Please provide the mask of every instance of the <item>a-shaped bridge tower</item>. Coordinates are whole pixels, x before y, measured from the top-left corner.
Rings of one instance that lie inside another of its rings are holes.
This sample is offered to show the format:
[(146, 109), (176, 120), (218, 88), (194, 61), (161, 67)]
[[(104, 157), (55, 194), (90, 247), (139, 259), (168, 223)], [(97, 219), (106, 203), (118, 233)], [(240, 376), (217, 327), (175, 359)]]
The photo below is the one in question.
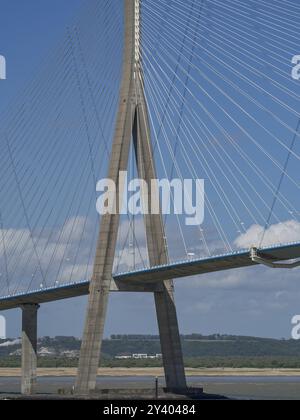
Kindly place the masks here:
[[(127, 170), (131, 142), (133, 139), (139, 178), (146, 181), (148, 185), (156, 178), (155, 164), (153, 157), (147, 105), (144, 92), (143, 76), (141, 66), (140, 19), (140, 0), (124, 0), (125, 14), (124, 54), (123, 61), (123, 74), (120, 92), (119, 106), (112, 149), (108, 178), (113, 181), (117, 187), (116, 202), (116, 209), (120, 208), (122, 197), (122, 191), (118, 190), (120, 186), (120, 172)], [(89, 300), (80, 358), (78, 376), (76, 386), (77, 393), (86, 394), (95, 388), (109, 294), (112, 287), (112, 273), (120, 218), (118, 214), (107, 214), (102, 217), (92, 279), (91, 279)], [(167, 388), (174, 390), (186, 388), (186, 383), (180, 338), (173, 292), (173, 284), (172, 280), (166, 280), (161, 286), (141, 285), (137, 288), (131, 286), (124, 289), (128, 291), (142, 291), (154, 293), (155, 302)], [(145, 225), (150, 266), (155, 266), (168, 263), (168, 253), (161, 214), (153, 215), (147, 214), (145, 218)], [(149, 192), (148, 203), (150, 209), (153, 198)]]

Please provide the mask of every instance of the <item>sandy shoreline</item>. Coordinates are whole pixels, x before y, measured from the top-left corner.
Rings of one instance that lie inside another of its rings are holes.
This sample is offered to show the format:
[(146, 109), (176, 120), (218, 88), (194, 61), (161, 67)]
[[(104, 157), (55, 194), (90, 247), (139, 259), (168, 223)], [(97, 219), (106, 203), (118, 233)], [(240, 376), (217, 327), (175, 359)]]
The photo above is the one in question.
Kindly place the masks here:
[[(202, 376), (210, 377), (215, 376), (219, 377), (230, 376), (239, 376), (244, 377), (251, 376), (264, 377), (262, 376), (275, 377), (293, 377), (300, 376), (300, 369), (232, 369), (228, 368), (224, 369), (191, 369), (187, 368), (186, 371), (187, 376)], [(100, 368), (98, 371), (98, 376), (117, 377), (137, 376), (135, 377), (148, 376), (152, 377), (159, 376), (163, 376), (163, 370), (160, 368)], [(45, 377), (72, 377), (76, 376), (77, 370), (76, 368), (40, 368), (38, 371), (38, 376)], [(21, 369), (17, 368), (0, 368), (0, 377), (17, 377), (21, 376)]]

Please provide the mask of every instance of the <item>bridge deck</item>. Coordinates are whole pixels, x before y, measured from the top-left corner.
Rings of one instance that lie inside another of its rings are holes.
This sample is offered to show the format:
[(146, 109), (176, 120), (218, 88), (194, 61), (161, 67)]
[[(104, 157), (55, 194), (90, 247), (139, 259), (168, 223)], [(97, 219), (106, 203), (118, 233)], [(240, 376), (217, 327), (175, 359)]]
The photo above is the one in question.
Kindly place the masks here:
[[(171, 264), (164, 266), (159, 266), (141, 270), (114, 275), (114, 280), (119, 283), (121, 282), (132, 285), (151, 284), (170, 279), (174, 279), (214, 272), (251, 266), (256, 265), (249, 257), (249, 251), (242, 251), (213, 257), (184, 261)], [(27, 293), (22, 293), (11, 296), (0, 297), (0, 310), (6, 310), (15, 308), (27, 303), (44, 303), (86, 295), (89, 293), (89, 281), (83, 281), (81, 282), (37, 290)], [(300, 258), (300, 242), (259, 249), (260, 254), (273, 261), (283, 261)]]

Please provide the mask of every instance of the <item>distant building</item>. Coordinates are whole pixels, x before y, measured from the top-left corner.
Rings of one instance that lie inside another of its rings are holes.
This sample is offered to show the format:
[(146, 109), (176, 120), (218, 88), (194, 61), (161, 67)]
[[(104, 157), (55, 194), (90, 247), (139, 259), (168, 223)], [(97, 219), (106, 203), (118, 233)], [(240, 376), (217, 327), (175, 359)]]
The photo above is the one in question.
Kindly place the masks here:
[(62, 356), (68, 358), (78, 358), (80, 353), (78, 350), (66, 350), (62, 352), (61, 351), (60, 356)]
[(124, 353), (126, 354), (120, 354), (116, 356), (115, 355), (115, 359), (121, 360), (130, 359), (158, 359), (162, 358), (162, 354), (151, 355), (140, 353), (132, 354), (128, 354)]
[(123, 354), (122, 354), (115, 356), (115, 359), (124, 360), (128, 359), (132, 359), (132, 355), (130, 354), (125, 354), (127, 353)]
[(148, 357), (148, 355), (146, 354), (133, 354), (132, 357), (134, 359), (147, 359)]
[(41, 358), (42, 357), (56, 356), (56, 351), (53, 349), (52, 348), (50, 349), (46, 347), (42, 347), (38, 350), (38, 354)]
[(9, 353), (9, 356), (14, 357), (20, 357), (22, 355), (22, 351), (21, 349), (17, 349), (16, 351)]

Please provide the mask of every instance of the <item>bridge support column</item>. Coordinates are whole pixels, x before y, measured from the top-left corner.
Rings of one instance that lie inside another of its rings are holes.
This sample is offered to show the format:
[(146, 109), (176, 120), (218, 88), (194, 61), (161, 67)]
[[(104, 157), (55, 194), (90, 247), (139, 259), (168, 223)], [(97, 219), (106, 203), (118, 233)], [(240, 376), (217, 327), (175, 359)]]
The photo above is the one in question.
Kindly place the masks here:
[(181, 343), (178, 324), (176, 308), (174, 299), (173, 288), (165, 284), (163, 292), (155, 292), (154, 294), (157, 318), (158, 323), (161, 347), (166, 384), (166, 388), (171, 392), (182, 391), (187, 388), (183, 359)]
[[(124, 40), (123, 76), (120, 91), (120, 98), (108, 177), (117, 187), (115, 201), (117, 213), (102, 215), (93, 273), (90, 286), (90, 294), (81, 350), (76, 385), (76, 394), (87, 395), (96, 388), (96, 380), (109, 292), (111, 287), (111, 280), (117, 240), (125, 181), (120, 175), (127, 170), (130, 145), (133, 137), (138, 172), (140, 178), (146, 181), (148, 186), (157, 178), (153, 154), (147, 103), (144, 91), (143, 74), (140, 59), (140, 0), (124, 0)], [(153, 290), (155, 301), (167, 387), (171, 390), (186, 390), (186, 381), (173, 290), (173, 282), (170, 280), (163, 282), (161, 290)], [(150, 210), (153, 203), (159, 211), (144, 216), (150, 267), (168, 263), (168, 254), (163, 222), (160, 211), (159, 194), (152, 198), (149, 190), (147, 195), (146, 191), (142, 191), (142, 196), (148, 199)]]
[(31, 395), (36, 392), (37, 372), (37, 316), (39, 305), (37, 304), (25, 304), (21, 306), (22, 312), (22, 374), (21, 391), (23, 395)]
[[(159, 331), (166, 383), (167, 388), (171, 391), (184, 391), (187, 387), (184, 366), (181, 344), (175, 302), (173, 281), (169, 280), (162, 283), (162, 290), (154, 293), (155, 304)], [(137, 83), (137, 90), (140, 94), (139, 103), (137, 107), (135, 123), (133, 129), (133, 136), (139, 177), (145, 180), (148, 186), (156, 179), (156, 172), (151, 141), (151, 133), (146, 100), (144, 94), (142, 83)], [(169, 260), (164, 226), (161, 214), (149, 214), (144, 216), (146, 231), (147, 246), (148, 250), (150, 265), (153, 266), (167, 264)], [(156, 197), (149, 189), (144, 193), (151, 209), (153, 203), (159, 207), (159, 193)]]

